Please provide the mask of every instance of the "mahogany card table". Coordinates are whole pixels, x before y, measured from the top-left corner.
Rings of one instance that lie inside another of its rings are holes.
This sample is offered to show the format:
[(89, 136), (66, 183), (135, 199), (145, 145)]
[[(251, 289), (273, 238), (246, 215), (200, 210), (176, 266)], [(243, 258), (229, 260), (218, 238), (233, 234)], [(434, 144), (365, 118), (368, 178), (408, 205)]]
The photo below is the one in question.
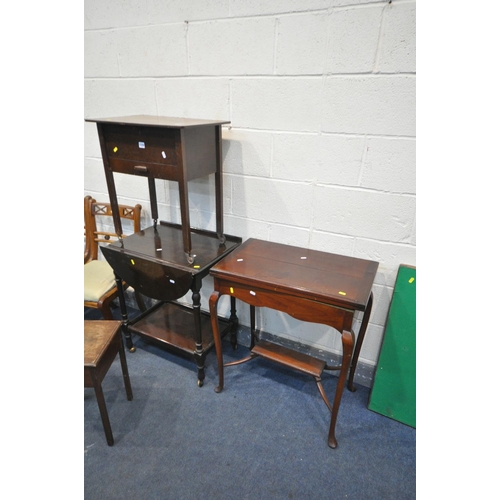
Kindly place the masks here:
[[(378, 266), (378, 262), (253, 239), (246, 241), (209, 270), (214, 282), (214, 292), (210, 295), (209, 303), (218, 367), (219, 384), (215, 389), (217, 393), (223, 389), (224, 379), (223, 374), (224, 366), (236, 365), (259, 356), (271, 360), (313, 376), (323, 399), (331, 412), (328, 440), (328, 445), (333, 448), (337, 447), (335, 428), (344, 387), (347, 381), (349, 390), (355, 390), (353, 384), (355, 369), (368, 323), (373, 301), (372, 287)], [(255, 307), (268, 307), (287, 313), (298, 320), (323, 324), (333, 327), (332, 334), (341, 334), (343, 352), (341, 366), (328, 366), (326, 362), (273, 342), (260, 340), (255, 328)], [(221, 295), (229, 295), (250, 305), (252, 337), (250, 354), (247, 358), (223, 365), (223, 359), (217, 305)], [(322, 370), (339, 370), (339, 375), (333, 404), (330, 404), (321, 382)], [(355, 311), (363, 311), (363, 317), (357, 341), (352, 328)]]

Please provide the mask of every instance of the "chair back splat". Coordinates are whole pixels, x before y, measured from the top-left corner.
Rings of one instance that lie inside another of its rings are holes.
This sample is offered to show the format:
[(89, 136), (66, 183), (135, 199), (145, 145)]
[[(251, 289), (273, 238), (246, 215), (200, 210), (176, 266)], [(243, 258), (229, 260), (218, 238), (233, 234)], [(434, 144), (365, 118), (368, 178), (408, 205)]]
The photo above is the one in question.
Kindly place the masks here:
[[(85, 245), (84, 250), (84, 306), (100, 310), (105, 319), (113, 319), (111, 308), (112, 303), (118, 295), (113, 269), (103, 258), (99, 259), (99, 248), (101, 244), (109, 244), (118, 240), (118, 236), (114, 231), (112, 209), (110, 203), (98, 202), (90, 196), (85, 196), (84, 202)], [(119, 215), (122, 220), (122, 227), (130, 229), (129, 234), (141, 231), (141, 205), (138, 204), (134, 206), (118, 205)], [(145, 310), (144, 302), (140, 294), (134, 291), (137, 302), (141, 312)], [(128, 284), (123, 283), (124, 290)], [(127, 237), (124, 233), (121, 237)]]
[[(85, 263), (91, 260), (98, 260), (99, 244), (108, 244), (118, 240), (118, 235), (113, 231), (98, 230), (98, 224), (97, 219), (100, 219), (101, 224), (99, 226), (104, 228), (107, 226), (112, 227), (113, 222), (112, 217), (112, 209), (110, 203), (104, 203), (98, 202), (90, 196), (85, 196), (84, 201), (85, 242), (86, 240), (85, 259)], [(125, 205), (118, 205), (120, 217), (122, 219), (133, 221), (133, 232), (137, 232), (141, 230), (141, 214), (142, 206), (138, 204), (133, 207)]]

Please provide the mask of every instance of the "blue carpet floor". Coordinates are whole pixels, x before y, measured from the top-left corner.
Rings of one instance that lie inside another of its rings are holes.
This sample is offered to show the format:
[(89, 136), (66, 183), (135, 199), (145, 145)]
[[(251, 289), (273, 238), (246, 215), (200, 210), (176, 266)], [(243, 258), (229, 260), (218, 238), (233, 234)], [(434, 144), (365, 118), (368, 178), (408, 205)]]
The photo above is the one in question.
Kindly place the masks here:
[[(89, 500), (187, 499), (284, 499), (288, 500), (343, 499), (416, 499), (416, 433), (415, 429), (368, 410), (369, 389), (358, 385), (354, 394), (345, 389), (335, 433), (339, 443), (336, 449), (329, 448), (327, 442), (330, 416), (312, 378), (262, 359), (225, 369), (225, 387), (219, 395), (213, 391), (217, 383), (217, 365), (214, 351), (207, 355), (205, 385), (200, 388), (197, 384), (197, 372), (193, 361), (168, 352), (135, 337), (136, 353), (126, 353), (134, 396), (133, 401), (127, 401), (118, 358), (114, 362), (104, 381), (103, 387), (115, 441), (114, 447), (107, 446), (93, 390), (84, 389), (84, 431), (85, 498)], [(240, 345), (235, 352), (227, 341), (223, 341), (225, 362), (246, 356), (248, 349)], [(338, 378), (327, 372), (323, 377), (325, 391), (333, 398)]]

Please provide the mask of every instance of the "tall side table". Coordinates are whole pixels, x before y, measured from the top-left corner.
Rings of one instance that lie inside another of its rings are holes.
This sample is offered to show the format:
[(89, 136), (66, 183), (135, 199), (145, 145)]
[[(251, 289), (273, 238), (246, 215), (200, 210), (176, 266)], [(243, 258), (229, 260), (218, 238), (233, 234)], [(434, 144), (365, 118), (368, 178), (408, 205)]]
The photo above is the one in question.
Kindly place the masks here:
[(122, 227), (117, 208), (118, 203), (114, 177), (114, 173), (120, 173), (146, 177), (148, 181), (152, 217), (156, 226), (158, 219), (158, 212), (155, 179), (169, 180), (178, 182), (183, 243), (184, 252), (189, 263), (193, 263), (195, 257), (191, 242), (188, 188), (188, 181), (215, 173), (216, 231), (220, 241), (224, 243), (223, 217), (221, 125), (231, 122), (223, 121), (136, 115), (110, 118), (88, 118), (86, 122), (95, 122), (97, 126), (105, 174), (116, 233), (122, 236)]
[[(235, 365), (260, 356), (308, 374), (314, 377), (321, 395), (331, 412), (331, 418), (328, 439), (329, 447), (337, 447), (335, 428), (344, 386), (349, 375), (349, 388), (354, 391), (353, 382), (357, 361), (368, 323), (373, 300), (372, 287), (378, 266), (377, 262), (311, 250), (254, 239), (249, 239), (213, 267), (210, 272), (214, 280), (214, 290), (209, 299), (212, 326), (217, 356), (219, 383), (215, 390), (219, 392), (223, 389), (224, 379), (223, 374), (224, 366)], [(286, 313), (299, 320), (329, 325), (341, 334), (343, 353), (341, 366), (329, 366), (323, 361), (270, 342), (258, 339), (255, 328), (255, 306), (272, 308)], [(217, 303), (221, 295), (229, 295), (250, 305), (252, 337), (250, 355), (245, 359), (224, 365), (217, 312)], [(321, 383), (322, 370), (340, 370), (339, 377), (333, 403), (330, 404)], [(355, 311), (364, 311), (363, 318), (357, 342), (352, 328)]]
[[(120, 241), (101, 250), (115, 272), (122, 314), (122, 320), (127, 347), (134, 352), (131, 333), (136, 333), (175, 350), (192, 355), (196, 361), (198, 369), (198, 385), (203, 385), (205, 355), (213, 345), (209, 316), (203, 317), (200, 306), (200, 292), (202, 281), (212, 266), (241, 243), (241, 238), (226, 236), (223, 230), (223, 199), (221, 125), (231, 123), (226, 121), (139, 115), (106, 118), (90, 118), (85, 121), (96, 122), (115, 229)], [(115, 173), (147, 177), (153, 226), (123, 239), (114, 177)], [(206, 176), (215, 173), (215, 197), (216, 231), (205, 231), (190, 227), (188, 181)], [(178, 182), (181, 220), (180, 225), (158, 220), (158, 211), (155, 179), (174, 181)], [(161, 301), (133, 321), (129, 323), (122, 287), (121, 278), (145, 296)], [(193, 307), (182, 307), (177, 301), (190, 290), (192, 291)], [(228, 326), (235, 325), (233, 320)]]

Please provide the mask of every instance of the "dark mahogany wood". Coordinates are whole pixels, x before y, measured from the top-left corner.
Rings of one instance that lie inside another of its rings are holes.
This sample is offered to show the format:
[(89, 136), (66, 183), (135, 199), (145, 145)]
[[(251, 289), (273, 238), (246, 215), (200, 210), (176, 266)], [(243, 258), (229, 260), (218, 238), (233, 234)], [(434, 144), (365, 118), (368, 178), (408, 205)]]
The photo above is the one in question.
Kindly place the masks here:
[(133, 397), (123, 343), (121, 335), (121, 322), (113, 320), (84, 320), (84, 387), (92, 387), (94, 388), (108, 445), (112, 446), (114, 442), (112, 431), (102, 388), (102, 382), (117, 354), (119, 354), (124, 382), (126, 391), (127, 399), (131, 401)]
[[(118, 204), (114, 176), (114, 172), (146, 177), (148, 181), (152, 216), (156, 226), (158, 215), (156, 190), (154, 178), (178, 182), (183, 242), (183, 250), (189, 263), (193, 262), (195, 253), (192, 249), (188, 188), (188, 181), (215, 173), (216, 223), (216, 231), (220, 241), (224, 242), (222, 208), (223, 201), (222, 180), (221, 134), (221, 125), (231, 123), (227, 121), (164, 117), (142, 115), (109, 118), (90, 118), (85, 121), (96, 122), (110, 201), (113, 207)], [(116, 233), (122, 235), (121, 220), (115, 216), (114, 221)]]
[[(214, 280), (214, 290), (209, 301), (218, 365), (219, 383), (215, 392), (220, 392), (224, 385), (222, 350), (218, 324), (217, 305), (220, 296), (227, 294), (250, 305), (252, 333), (255, 333), (255, 307), (269, 307), (289, 314), (299, 320), (329, 325), (341, 334), (343, 348), (342, 365), (338, 367), (327, 366), (324, 362), (286, 348), (261, 341), (254, 346), (254, 335), (252, 335), (251, 355), (243, 361), (261, 356), (314, 376), (321, 394), (332, 414), (328, 439), (329, 446), (336, 448), (335, 427), (343, 391), (349, 371), (351, 390), (358, 356), (369, 319), (372, 302), (372, 287), (378, 267), (377, 262), (264, 241), (251, 238), (209, 270)], [(323, 369), (340, 371), (333, 406), (329, 403), (322, 386), (320, 376)], [(355, 311), (364, 311), (360, 333), (353, 358), (355, 340), (352, 328)]]
[[(161, 222), (159, 225), (149, 227), (112, 244), (102, 248), (103, 255), (112, 267), (117, 277), (117, 286), (122, 279), (143, 295), (160, 301), (133, 321), (129, 321), (123, 290), (119, 293), (123, 327), (127, 347), (132, 353), (135, 349), (132, 340), (132, 333), (144, 337), (164, 347), (193, 357), (198, 367), (198, 385), (202, 387), (205, 376), (205, 357), (214, 344), (209, 315), (202, 313), (200, 292), (203, 280), (215, 264), (241, 244), (241, 238), (227, 235), (223, 244), (216, 233), (203, 230), (191, 229), (190, 233), (195, 261), (190, 264), (186, 262), (183, 244), (183, 228), (177, 224)], [(231, 339), (235, 347), (237, 320), (224, 321), (220, 319), (225, 325), (224, 332), (231, 332)], [(192, 306), (187, 307), (175, 302), (192, 291)]]
[[(202, 386), (204, 378), (204, 364), (206, 353), (213, 345), (211, 330), (201, 312), (200, 293), (203, 278), (207, 276), (211, 267), (241, 242), (241, 238), (223, 235), (223, 202), (221, 126), (229, 121), (136, 115), (106, 118), (90, 118), (85, 121), (96, 123), (111, 206), (118, 204), (114, 172), (147, 178), (153, 222), (152, 226), (103, 249), (103, 254), (115, 272), (127, 348), (134, 352), (131, 333), (139, 334), (168, 347), (193, 355), (198, 367), (198, 384)], [(190, 227), (188, 181), (215, 174), (216, 232), (204, 231)], [(159, 220), (155, 179), (174, 181), (178, 182), (181, 219), (181, 225)], [(129, 323), (121, 279), (145, 296), (161, 301), (159, 305)], [(186, 310), (172, 307), (172, 303), (190, 291), (192, 292), (191, 315)], [(114, 217), (115, 230), (121, 237), (122, 231), (120, 218)], [(235, 327), (231, 328), (233, 345), (236, 345)], [(230, 325), (237, 325), (236, 320), (230, 320)]]

